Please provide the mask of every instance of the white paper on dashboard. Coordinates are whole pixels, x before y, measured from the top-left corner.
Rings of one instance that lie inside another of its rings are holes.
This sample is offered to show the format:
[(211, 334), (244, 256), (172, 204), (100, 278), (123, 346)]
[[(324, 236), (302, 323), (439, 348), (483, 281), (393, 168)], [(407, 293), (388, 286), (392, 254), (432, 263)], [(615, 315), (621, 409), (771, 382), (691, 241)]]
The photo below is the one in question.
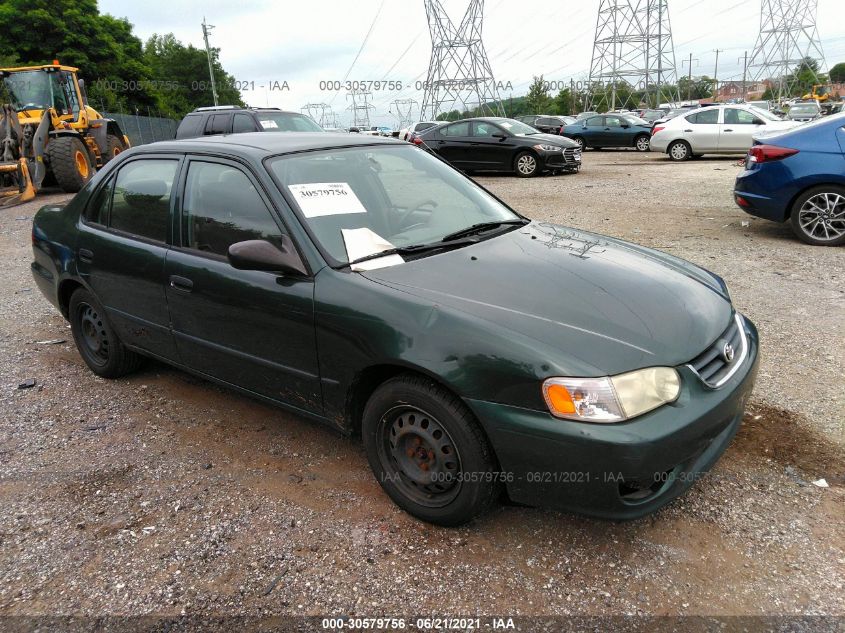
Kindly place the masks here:
[[(345, 229), (341, 230), (347, 252), (348, 261), (353, 261), (360, 258), (394, 248), (394, 245), (376, 233), (367, 228), (359, 228), (357, 229)], [(372, 270), (404, 263), (404, 259), (399, 254), (391, 254), (385, 256), (369, 260), (352, 265), (352, 271), (361, 271)]]
[(271, 129), (278, 128), (276, 121), (272, 120), (261, 120), (260, 122), (263, 128), (266, 129)]
[(308, 183), (304, 184), (287, 185), (306, 218), (311, 218), (332, 215), (345, 214), (366, 213), (366, 210), (348, 183)]

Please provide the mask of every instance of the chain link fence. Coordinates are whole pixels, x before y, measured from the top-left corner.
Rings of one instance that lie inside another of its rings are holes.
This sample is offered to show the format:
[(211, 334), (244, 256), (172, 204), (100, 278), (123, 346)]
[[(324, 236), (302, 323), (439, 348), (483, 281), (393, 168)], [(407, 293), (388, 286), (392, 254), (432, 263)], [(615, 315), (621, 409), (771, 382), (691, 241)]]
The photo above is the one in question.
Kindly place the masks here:
[(121, 129), (129, 138), (132, 146), (140, 145), (160, 141), (174, 139), (179, 122), (173, 119), (161, 117), (136, 115), (111, 112), (101, 112), (102, 116), (115, 120), (119, 125)]

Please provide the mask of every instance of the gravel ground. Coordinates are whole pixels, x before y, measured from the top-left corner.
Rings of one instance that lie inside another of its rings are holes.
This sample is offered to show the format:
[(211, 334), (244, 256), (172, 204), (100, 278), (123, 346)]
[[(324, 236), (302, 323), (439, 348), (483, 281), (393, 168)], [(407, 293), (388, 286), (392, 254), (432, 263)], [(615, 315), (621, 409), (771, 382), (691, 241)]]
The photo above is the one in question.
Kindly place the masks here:
[[(757, 323), (762, 339), (762, 362), (757, 386), (743, 428), (717, 467), (684, 497), (651, 517), (627, 523), (612, 523), (536, 509), (504, 506), (466, 528), (444, 529), (417, 522), (394, 507), (371, 476), (359, 442), (156, 363), (119, 382), (100, 379), (87, 370), (74, 349), (67, 324), (38, 292), (29, 274), (31, 217), (39, 205), (64, 200), (63, 194), (45, 195), (38, 202), (0, 211), (0, 369), (2, 373), (0, 451), (0, 615), (348, 615), (409, 614), (596, 615), (718, 615), (845, 614), (845, 366), (843, 249), (812, 248), (793, 239), (787, 227), (752, 219), (734, 207), (729, 192), (737, 170), (735, 158), (672, 164), (660, 156), (623, 152), (587, 152), (581, 174), (525, 180), (508, 177), (479, 177), (482, 183), (526, 215), (613, 235), (672, 253), (712, 269), (727, 280), (737, 307)], [(809, 482), (824, 477), (831, 486), (825, 490)], [(37, 381), (33, 388), (18, 389), (27, 378)]]

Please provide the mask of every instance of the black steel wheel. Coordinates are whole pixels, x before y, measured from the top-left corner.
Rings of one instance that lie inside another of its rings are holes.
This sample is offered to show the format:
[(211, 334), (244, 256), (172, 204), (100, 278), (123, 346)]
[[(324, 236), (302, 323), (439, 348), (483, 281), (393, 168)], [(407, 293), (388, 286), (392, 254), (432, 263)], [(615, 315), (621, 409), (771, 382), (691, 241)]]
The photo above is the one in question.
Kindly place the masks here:
[(117, 337), (101, 305), (89, 291), (81, 288), (73, 293), (69, 302), (68, 315), (76, 346), (81, 356), (90, 369), (99, 376), (110, 378), (120, 377), (137, 369), (143, 358), (126, 348)]
[(397, 505), (418, 518), (433, 523), (450, 526), (465, 523), (486, 511), (496, 498), (499, 490), (495, 458), (487, 440), (477, 422), (461, 400), (440, 386), (420, 376), (403, 375), (386, 382), (373, 393), (365, 407), (362, 423), (362, 433), (369, 462), (380, 484)]

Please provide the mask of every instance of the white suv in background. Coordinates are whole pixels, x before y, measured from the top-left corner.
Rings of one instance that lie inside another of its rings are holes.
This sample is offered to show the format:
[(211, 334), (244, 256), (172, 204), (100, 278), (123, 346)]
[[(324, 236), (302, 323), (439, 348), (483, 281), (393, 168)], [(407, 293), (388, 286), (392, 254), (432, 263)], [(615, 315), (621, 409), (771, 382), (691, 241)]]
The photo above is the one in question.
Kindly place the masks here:
[(723, 153), (745, 154), (753, 144), (752, 137), (758, 133), (792, 128), (799, 124), (794, 121), (784, 121), (770, 112), (751, 106), (738, 104), (730, 105), (710, 106), (693, 110), (686, 114), (678, 116), (664, 123), (658, 123), (653, 127), (650, 147), (651, 151), (666, 153), (672, 160), (681, 161), (704, 154)]

